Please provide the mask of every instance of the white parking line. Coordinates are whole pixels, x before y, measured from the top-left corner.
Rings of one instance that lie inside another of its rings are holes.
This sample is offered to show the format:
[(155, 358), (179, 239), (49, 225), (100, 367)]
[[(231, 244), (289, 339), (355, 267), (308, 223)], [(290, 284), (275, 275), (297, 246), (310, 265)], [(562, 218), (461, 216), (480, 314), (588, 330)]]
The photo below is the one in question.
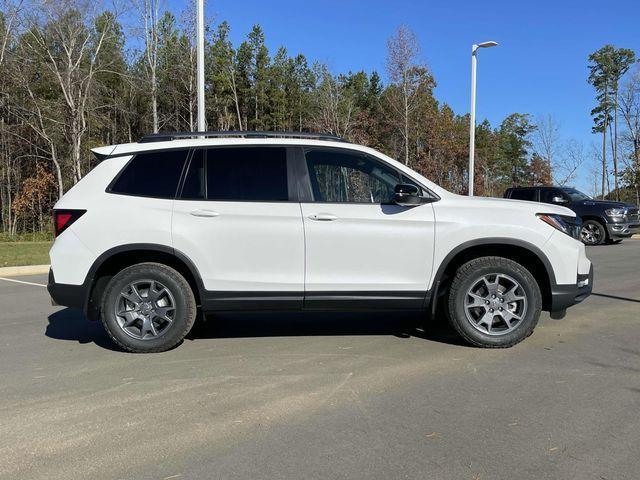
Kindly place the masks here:
[(0, 276), (0, 280), (17, 283), (29, 285), (36, 286), (46, 287), (48, 285), (44, 284), (36, 283), (18, 280), (1, 277)]

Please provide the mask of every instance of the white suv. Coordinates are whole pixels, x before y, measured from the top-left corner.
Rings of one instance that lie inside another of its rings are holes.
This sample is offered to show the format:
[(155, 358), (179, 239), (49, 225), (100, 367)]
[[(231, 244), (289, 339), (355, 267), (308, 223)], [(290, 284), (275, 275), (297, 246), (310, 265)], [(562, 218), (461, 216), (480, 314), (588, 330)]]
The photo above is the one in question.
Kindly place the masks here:
[(178, 344), (191, 329), (198, 311), (209, 312), (239, 310), (418, 310), (432, 316), (440, 303), (454, 328), (470, 343), (484, 347), (509, 347), (530, 336), (543, 309), (561, 318), (567, 307), (584, 299), (592, 290), (592, 266), (578, 237), (579, 222), (571, 210), (558, 206), (511, 200), (459, 196), (446, 191), (404, 165), (372, 149), (326, 135), (255, 132), (205, 132), (145, 136), (140, 142), (93, 149), (100, 163), (54, 206), (56, 240), (50, 252), (51, 266), (48, 289), (55, 303), (82, 309), (91, 320), (100, 318), (115, 343), (132, 352), (164, 351)]

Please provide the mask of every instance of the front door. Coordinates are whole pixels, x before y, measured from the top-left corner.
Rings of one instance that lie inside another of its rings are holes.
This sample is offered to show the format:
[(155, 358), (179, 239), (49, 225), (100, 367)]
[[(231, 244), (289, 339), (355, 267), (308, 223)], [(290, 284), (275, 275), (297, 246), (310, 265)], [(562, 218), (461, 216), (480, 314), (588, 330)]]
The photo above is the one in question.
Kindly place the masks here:
[(189, 164), (182, 187), (174, 203), (172, 229), (174, 247), (189, 258), (198, 268), (206, 293), (202, 301), (205, 309), (226, 310), (254, 308), (301, 308), (304, 285), (304, 236), (299, 203), (290, 200), (287, 149), (282, 147), (247, 146), (243, 147), (220, 147), (195, 150)]
[(412, 207), (402, 207), (391, 202), (395, 185), (399, 183), (414, 183), (386, 164), (368, 155), (344, 149), (326, 148), (305, 148), (303, 166), (310, 191), (309, 200), (301, 204), (305, 232), (306, 260), (305, 283), (305, 308), (312, 308), (388, 308), (418, 308), (422, 306), (432, 268), (434, 240), (434, 211), (430, 203)]

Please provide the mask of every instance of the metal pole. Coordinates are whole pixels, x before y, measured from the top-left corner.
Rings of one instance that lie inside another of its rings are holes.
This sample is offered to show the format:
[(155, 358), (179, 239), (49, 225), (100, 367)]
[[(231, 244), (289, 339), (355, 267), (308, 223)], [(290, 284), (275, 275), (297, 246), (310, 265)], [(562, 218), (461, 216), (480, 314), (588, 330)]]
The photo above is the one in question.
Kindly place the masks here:
[(202, 132), (206, 131), (205, 116), (205, 102), (204, 79), (204, 0), (197, 0), (197, 110), (198, 108), (197, 115), (198, 131)]
[(470, 119), (470, 133), (469, 156), (468, 188), (468, 195), (473, 197), (474, 187), (474, 162), (475, 140), (475, 119), (476, 87), (476, 53), (478, 46), (474, 44), (472, 47), (471, 74), (471, 96)]

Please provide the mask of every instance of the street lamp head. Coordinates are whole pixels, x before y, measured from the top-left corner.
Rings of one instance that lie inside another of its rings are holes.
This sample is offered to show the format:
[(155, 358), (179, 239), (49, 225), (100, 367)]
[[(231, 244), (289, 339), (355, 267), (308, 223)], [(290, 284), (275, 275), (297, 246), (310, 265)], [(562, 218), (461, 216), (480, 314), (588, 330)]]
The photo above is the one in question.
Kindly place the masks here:
[(488, 41), (477, 44), (478, 49), (479, 48), (486, 48), (493, 47), (498, 45), (498, 43), (494, 41)]

